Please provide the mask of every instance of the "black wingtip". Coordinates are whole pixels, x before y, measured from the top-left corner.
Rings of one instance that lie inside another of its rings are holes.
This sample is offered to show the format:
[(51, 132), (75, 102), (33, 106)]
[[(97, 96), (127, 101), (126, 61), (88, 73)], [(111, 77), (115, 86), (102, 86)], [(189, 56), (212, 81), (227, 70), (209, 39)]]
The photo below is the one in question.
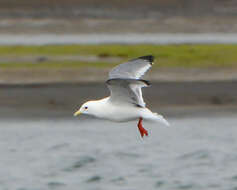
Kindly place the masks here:
[(154, 56), (150, 55), (146, 55), (148, 56), (144, 56), (137, 58), (139, 59), (146, 60), (150, 62), (152, 65), (152, 63), (154, 60)]
[(152, 85), (151, 84), (149, 81), (141, 79), (138, 79), (138, 80), (143, 82), (148, 86)]
[(120, 81), (128, 81), (129, 82), (134, 81), (138, 81), (143, 82), (146, 86), (150, 86), (151, 84), (149, 81), (141, 79), (137, 79), (123, 78), (111, 78), (113, 79), (108, 79), (106, 82), (106, 84), (111, 85), (117, 81), (117, 82)]

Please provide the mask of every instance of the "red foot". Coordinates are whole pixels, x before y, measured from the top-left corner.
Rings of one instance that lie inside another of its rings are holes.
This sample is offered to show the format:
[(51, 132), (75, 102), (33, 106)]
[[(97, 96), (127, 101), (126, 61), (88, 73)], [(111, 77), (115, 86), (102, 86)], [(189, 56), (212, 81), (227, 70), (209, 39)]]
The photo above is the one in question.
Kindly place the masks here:
[(142, 123), (142, 118), (139, 118), (138, 127), (139, 131), (141, 135), (142, 138), (144, 135), (148, 136), (148, 131), (147, 130), (143, 128)]

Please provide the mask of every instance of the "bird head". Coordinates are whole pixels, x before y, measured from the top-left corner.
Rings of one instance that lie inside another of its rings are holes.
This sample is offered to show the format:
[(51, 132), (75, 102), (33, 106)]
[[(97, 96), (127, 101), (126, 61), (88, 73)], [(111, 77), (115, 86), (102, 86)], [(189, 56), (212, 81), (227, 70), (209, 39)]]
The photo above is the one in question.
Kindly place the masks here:
[(95, 106), (93, 101), (89, 101), (87, 102), (86, 102), (81, 106), (79, 110), (74, 113), (74, 116), (79, 116), (77, 115), (84, 114), (93, 115), (93, 111)]

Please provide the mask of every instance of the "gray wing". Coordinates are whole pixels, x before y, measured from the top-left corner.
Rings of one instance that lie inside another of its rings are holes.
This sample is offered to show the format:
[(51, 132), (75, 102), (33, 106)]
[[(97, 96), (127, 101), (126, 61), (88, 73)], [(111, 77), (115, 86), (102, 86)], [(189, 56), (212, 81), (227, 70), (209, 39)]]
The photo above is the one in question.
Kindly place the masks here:
[(106, 82), (110, 91), (110, 101), (114, 103), (123, 104), (132, 104), (141, 107), (145, 107), (145, 103), (143, 99), (142, 94), (141, 88), (149, 86), (149, 82), (144, 80), (140, 80), (140, 78), (151, 66), (154, 59), (154, 57), (150, 55), (146, 56), (144, 56), (131, 60), (126, 63), (121, 64), (116, 67), (110, 71), (109, 76), (109, 80)]
[(145, 107), (145, 103), (143, 100), (141, 88), (149, 86), (149, 82), (144, 80), (130, 79), (110, 79), (106, 82), (110, 91), (110, 101), (114, 103), (121, 104), (132, 104), (141, 107)]
[(143, 56), (129, 61), (125, 63), (121, 64), (114, 68), (109, 72), (109, 79), (118, 78), (134, 79), (138, 79), (143, 75), (144, 75), (147, 70), (152, 66), (152, 63), (154, 59), (154, 57), (150, 55), (146, 56)]

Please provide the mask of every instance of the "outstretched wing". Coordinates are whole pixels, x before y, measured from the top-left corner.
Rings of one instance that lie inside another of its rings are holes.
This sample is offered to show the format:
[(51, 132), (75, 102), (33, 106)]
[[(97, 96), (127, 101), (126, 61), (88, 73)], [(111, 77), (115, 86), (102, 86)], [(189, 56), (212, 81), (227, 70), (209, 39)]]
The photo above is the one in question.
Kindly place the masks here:
[(154, 57), (150, 55), (146, 56), (143, 56), (129, 61), (125, 63), (119, 65), (112, 69), (109, 73), (109, 79), (118, 78), (134, 79), (138, 79), (145, 74), (146, 71), (151, 67), (154, 60)]
[(143, 99), (142, 94), (141, 88), (149, 86), (149, 85), (148, 81), (135, 79), (111, 79), (106, 82), (110, 91), (110, 101), (114, 102), (112, 103), (123, 104), (132, 104), (141, 107), (145, 107), (145, 103)]
[(141, 107), (145, 107), (145, 103), (143, 99), (142, 94), (141, 88), (149, 86), (149, 82), (144, 80), (140, 79), (143, 74), (150, 68), (154, 59), (154, 57), (150, 55), (149, 56), (145, 56), (134, 59), (127, 62), (119, 65), (110, 71), (109, 76), (109, 80), (106, 82), (110, 91), (110, 99), (113, 103), (126, 104), (132, 104)]

